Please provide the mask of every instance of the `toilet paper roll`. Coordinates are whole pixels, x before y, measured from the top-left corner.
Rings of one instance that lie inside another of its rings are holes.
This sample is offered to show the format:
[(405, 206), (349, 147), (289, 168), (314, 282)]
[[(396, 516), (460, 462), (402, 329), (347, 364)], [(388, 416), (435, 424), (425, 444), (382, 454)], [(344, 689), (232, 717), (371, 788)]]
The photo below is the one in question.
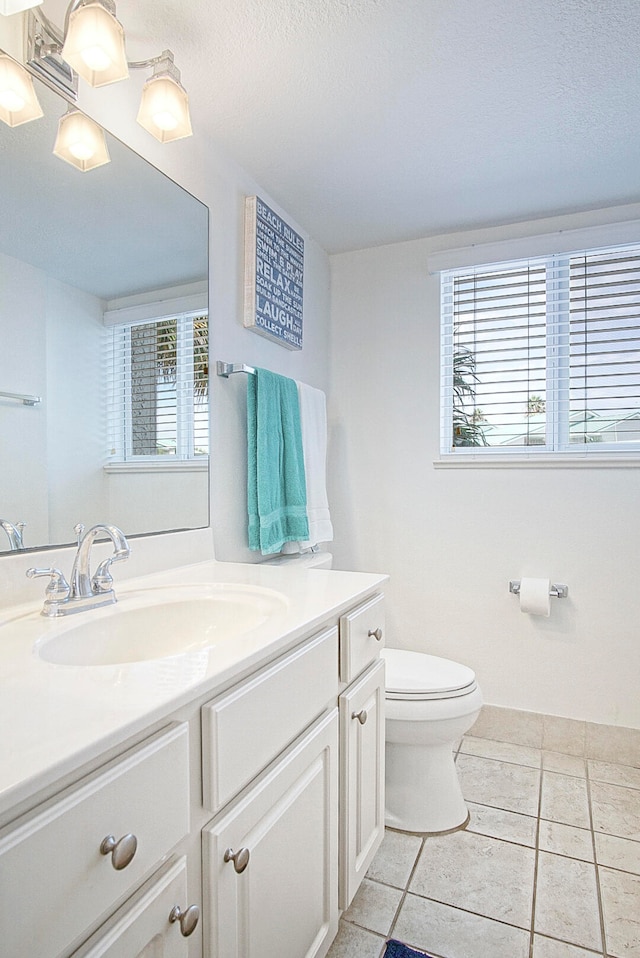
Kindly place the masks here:
[(525, 578), (521, 578), (519, 595), (521, 612), (536, 615), (540, 615), (548, 617), (550, 613), (550, 580), (539, 578)]

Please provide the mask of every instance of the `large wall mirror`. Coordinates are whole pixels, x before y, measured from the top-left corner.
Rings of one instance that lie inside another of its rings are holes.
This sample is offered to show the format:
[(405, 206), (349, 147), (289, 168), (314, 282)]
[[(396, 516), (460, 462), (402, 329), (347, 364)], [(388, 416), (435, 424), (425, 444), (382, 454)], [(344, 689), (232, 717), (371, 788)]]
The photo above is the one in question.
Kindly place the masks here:
[[(208, 358), (201, 334), (207, 323), (208, 211), (204, 205), (115, 138), (106, 134), (110, 163), (83, 173), (52, 154), (59, 121), (68, 103), (38, 80), (34, 82), (44, 117), (12, 128), (0, 122), (0, 342), (0, 553), (17, 548), (14, 528), (25, 522), (21, 544), (26, 550), (73, 543), (75, 523), (113, 522), (131, 536), (208, 526)], [(185, 364), (177, 346), (184, 340), (195, 355), (197, 368), (187, 373), (187, 389), (197, 396), (195, 419), (179, 441), (162, 432), (163, 410), (172, 388), (178, 393), (176, 416), (185, 405), (184, 383), (176, 388), (176, 370)], [(33, 406), (15, 396), (40, 397)]]

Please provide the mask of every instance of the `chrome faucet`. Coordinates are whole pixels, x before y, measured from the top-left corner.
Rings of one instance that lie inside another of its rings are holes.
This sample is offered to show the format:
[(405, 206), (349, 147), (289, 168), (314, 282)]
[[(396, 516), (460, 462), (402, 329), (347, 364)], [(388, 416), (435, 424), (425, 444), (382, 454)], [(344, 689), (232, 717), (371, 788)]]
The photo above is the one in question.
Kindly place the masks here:
[(24, 549), (23, 536), (23, 531), (26, 524), (23, 522), (19, 522), (14, 524), (8, 520), (0, 519), (0, 525), (4, 530), (8, 537), (11, 551), (18, 551)]
[[(128, 558), (130, 554), (130, 547), (122, 531), (114, 525), (96, 524), (85, 532), (83, 524), (79, 524), (74, 528), (78, 538), (78, 547), (72, 568), (70, 585), (61, 571), (54, 568), (29, 568), (26, 573), (27, 577), (50, 576), (50, 581), (45, 592), (45, 600), (42, 614), (49, 617), (71, 614), (90, 608), (96, 608), (116, 602), (110, 567), (113, 562)], [(105, 535), (110, 538), (114, 546), (114, 553), (99, 564), (94, 575), (90, 574), (90, 556), (92, 546), (97, 536)]]

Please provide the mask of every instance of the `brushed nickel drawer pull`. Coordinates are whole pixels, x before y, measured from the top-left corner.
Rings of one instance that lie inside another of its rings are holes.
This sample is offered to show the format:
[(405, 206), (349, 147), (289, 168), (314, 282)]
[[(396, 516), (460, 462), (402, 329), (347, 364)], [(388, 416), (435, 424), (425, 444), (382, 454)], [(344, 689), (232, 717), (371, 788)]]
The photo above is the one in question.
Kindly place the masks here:
[(183, 937), (189, 937), (195, 929), (198, 923), (200, 915), (200, 908), (196, 905), (191, 905), (183, 912), (179, 906), (175, 905), (168, 916), (171, 923), (178, 921), (180, 925), (180, 931)]
[(374, 637), (377, 641), (381, 641), (383, 636), (382, 629), (378, 627), (374, 630), (368, 630), (368, 637)]
[(235, 871), (239, 874), (245, 870), (250, 860), (250, 852), (245, 846), (234, 853), (230, 847), (224, 852), (224, 861), (228, 862), (232, 861), (234, 866)]
[(117, 841), (113, 835), (106, 836), (101, 843), (100, 848), (100, 853), (105, 856), (111, 854), (111, 862), (114, 869), (121, 870), (128, 866), (134, 857), (137, 849), (137, 837), (129, 832)]
[(357, 719), (362, 726), (366, 723), (368, 716), (366, 709), (363, 709), (358, 712), (352, 712), (352, 719)]

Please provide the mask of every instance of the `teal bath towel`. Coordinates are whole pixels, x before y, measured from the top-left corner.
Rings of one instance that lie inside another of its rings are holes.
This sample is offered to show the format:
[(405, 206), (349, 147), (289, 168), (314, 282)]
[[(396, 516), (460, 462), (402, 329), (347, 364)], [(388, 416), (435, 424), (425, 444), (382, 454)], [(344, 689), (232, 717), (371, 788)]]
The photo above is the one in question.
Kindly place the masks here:
[(306, 486), (297, 384), (293, 380), (259, 368), (247, 380), (248, 485), (249, 545), (252, 550), (261, 550), (263, 554), (278, 553), (286, 541), (307, 541), (309, 532), (306, 504)]

